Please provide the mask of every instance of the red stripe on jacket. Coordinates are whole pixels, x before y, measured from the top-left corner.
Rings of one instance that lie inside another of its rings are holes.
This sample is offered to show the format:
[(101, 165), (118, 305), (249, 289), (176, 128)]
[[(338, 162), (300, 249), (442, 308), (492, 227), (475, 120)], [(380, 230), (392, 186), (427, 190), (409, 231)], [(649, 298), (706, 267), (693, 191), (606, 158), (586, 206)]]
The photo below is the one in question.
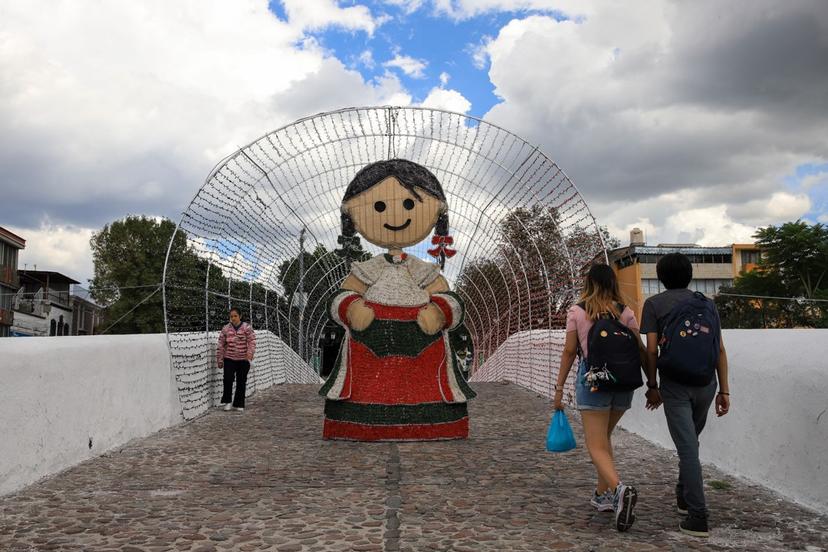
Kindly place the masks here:
[(243, 322), (237, 331), (231, 324), (225, 325), (221, 331), (219, 337), (217, 351), (217, 361), (220, 366), (225, 358), (233, 360), (245, 360), (252, 359), (255, 352), (256, 337), (254, 331), (250, 325)]

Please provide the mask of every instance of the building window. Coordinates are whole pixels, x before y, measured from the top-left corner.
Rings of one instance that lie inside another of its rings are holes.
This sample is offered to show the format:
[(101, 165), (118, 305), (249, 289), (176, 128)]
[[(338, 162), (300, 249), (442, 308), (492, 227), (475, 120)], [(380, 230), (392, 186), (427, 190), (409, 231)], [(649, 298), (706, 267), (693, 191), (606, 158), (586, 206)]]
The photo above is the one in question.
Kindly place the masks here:
[(0, 287), (0, 309), (8, 310), (12, 310), (13, 294), (10, 288)]
[(741, 250), (741, 261), (743, 265), (748, 264), (758, 264), (760, 259), (760, 252), (757, 250)]
[[(718, 294), (721, 287), (729, 287), (733, 285), (733, 280), (729, 279), (692, 279), (688, 286), (691, 291), (698, 291), (708, 296), (712, 296)], [(666, 290), (659, 280), (655, 279), (642, 279), (642, 292), (644, 296), (651, 296), (662, 292)]]
[(733, 279), (703, 279), (699, 280), (693, 279), (688, 287), (688, 288), (694, 291), (698, 291), (708, 296), (712, 296), (718, 294), (721, 287), (729, 287), (733, 285)]
[(55, 320), (53, 318), (50, 323), (50, 336), (56, 336), (56, 326), (57, 324)]
[(646, 296), (654, 295), (662, 292), (666, 289), (661, 283), (658, 279), (642, 279), (642, 293)]
[(70, 331), (68, 323), (65, 323), (64, 326), (64, 334), (62, 334), (66, 336), (70, 335)]

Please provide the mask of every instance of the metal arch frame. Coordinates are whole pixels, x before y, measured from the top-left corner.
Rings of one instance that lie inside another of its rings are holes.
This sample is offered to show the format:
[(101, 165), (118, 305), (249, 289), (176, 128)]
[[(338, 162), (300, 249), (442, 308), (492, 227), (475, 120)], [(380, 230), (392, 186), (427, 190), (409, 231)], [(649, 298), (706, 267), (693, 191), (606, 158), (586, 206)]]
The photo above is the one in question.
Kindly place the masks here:
[[(245, 146), (226, 156), (213, 167), (202, 185), (194, 195), (179, 219), (166, 250), (162, 280), (162, 302), (164, 310), (164, 320), (168, 349), (172, 358), (172, 346), (170, 340), (170, 322), (167, 292), (168, 284), (168, 274), (171, 252), (174, 241), (178, 234), (182, 229), (188, 214), (197, 200), (223, 167), (235, 159), (244, 157), (261, 172), (261, 176), (250, 184), (242, 195), (246, 197), (251, 191), (257, 188), (256, 183), (266, 178), (271, 186), (271, 190), (278, 192), (270, 178), (269, 173), (250, 156), (257, 153), (251, 148), (263, 139), (267, 139), (272, 144), (270, 138), (292, 127), (296, 127), (309, 121), (315, 126), (320, 117), (329, 117), (333, 118), (340, 114), (339, 121), (343, 121), (341, 115), (347, 113), (354, 113), (356, 117), (353, 129), (363, 129), (361, 112), (374, 112), (384, 108), (386, 114), (392, 111), (397, 114), (401, 110), (416, 112), (429, 113), (432, 123), (435, 119), (435, 114), (454, 116), (460, 125), (463, 121), (476, 123), (468, 126), (469, 130), (474, 126), (474, 133), (470, 147), (466, 141), (462, 144), (454, 141), (414, 134), (387, 131), (383, 134), (377, 134), (378, 138), (386, 138), (388, 142), (388, 148), (392, 148), (394, 141), (404, 137), (410, 137), (416, 140), (425, 139), (431, 142), (444, 143), (453, 147), (462, 149), (468, 152), (465, 161), (465, 167), (473, 157), (482, 158), (508, 172), (511, 176), (490, 199), (486, 206), (479, 209), (481, 220), (490, 205), (494, 203), (524, 165), (533, 158), (539, 159), (556, 167), (569, 187), (571, 187), (586, 212), (586, 216), (580, 220), (588, 223), (586, 227), (592, 226), (595, 230), (603, 253), (604, 261), (608, 260), (604, 238), (595, 218), (588, 204), (584, 201), (579, 189), (573, 180), (537, 146), (527, 141), (510, 131), (498, 125), (474, 116), (447, 110), (422, 107), (399, 107), (389, 106), (369, 107), (350, 107), (324, 112), (301, 118), (267, 133), (250, 142)], [(471, 146), (476, 143), (481, 129), (487, 127), (491, 128), (504, 133), (506, 137), (530, 147), (531, 151), (514, 171), (509, 170), (494, 159), (489, 158), (481, 152), (474, 151)], [(327, 145), (329, 142), (312, 147), (307, 147), (283, 160), (279, 166), (311, 150)], [(541, 259), (545, 286), (548, 291), (550, 284), (548, 271), (545, 265), (545, 261)], [(566, 244), (562, 241), (562, 245), (570, 265), (570, 276), (574, 277), (571, 255)], [(207, 261), (207, 279), (213, 262), (213, 253)], [(465, 254), (457, 274), (460, 275), (467, 259)], [(240, 194), (232, 205), (239, 205), (243, 198)], [(337, 141), (347, 140), (358, 136), (337, 137)], [(260, 265), (260, 252), (257, 251), (255, 265)], [(481, 273), (491, 291), (491, 284), (486, 276)], [(497, 321), (491, 321), (499, 327), (501, 316), (497, 316)], [(514, 269), (509, 261), (509, 271), (515, 276)], [(471, 237), (472, 241), (479, 227), (478, 223)], [(498, 266), (502, 278), (507, 281), (506, 276)], [(373, 136), (375, 133), (366, 133), (361, 136)], [(310, 232), (317, 244), (321, 242)], [(537, 245), (532, 237), (533, 247), (537, 250)], [(222, 229), (226, 228), (226, 221), (223, 222)], [(524, 279), (526, 279), (525, 268), (523, 266)], [(312, 322), (308, 319), (308, 330)], [(395, 118), (393, 124), (396, 128), (397, 122)], [(280, 314), (277, 307), (277, 321)], [(205, 292), (208, 284), (205, 280)], [(491, 326), (489, 333), (495, 329)], [(370, 155), (370, 151), (366, 148), (366, 152)], [(335, 132), (339, 127), (335, 125)], [(314, 306), (314, 313), (318, 306)], [(303, 220), (297, 215), (298, 220)], [(313, 219), (318, 220), (319, 216)]]

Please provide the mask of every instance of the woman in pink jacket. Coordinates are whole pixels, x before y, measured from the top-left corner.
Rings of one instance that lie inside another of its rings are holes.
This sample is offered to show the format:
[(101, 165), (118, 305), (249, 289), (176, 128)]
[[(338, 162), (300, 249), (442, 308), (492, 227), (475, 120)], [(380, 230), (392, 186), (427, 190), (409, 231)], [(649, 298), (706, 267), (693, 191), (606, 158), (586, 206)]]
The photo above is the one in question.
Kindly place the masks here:
[[(255, 351), (256, 336), (251, 326), (247, 323), (241, 321), (240, 311), (233, 307), (230, 311), (230, 323), (224, 326), (219, 336), (217, 351), (217, 361), (219, 368), (223, 368), (223, 393), (221, 401), (224, 411), (229, 411), (234, 408), (239, 412), (244, 412), (247, 377)], [(236, 382), (236, 391), (231, 403), (234, 378)]]

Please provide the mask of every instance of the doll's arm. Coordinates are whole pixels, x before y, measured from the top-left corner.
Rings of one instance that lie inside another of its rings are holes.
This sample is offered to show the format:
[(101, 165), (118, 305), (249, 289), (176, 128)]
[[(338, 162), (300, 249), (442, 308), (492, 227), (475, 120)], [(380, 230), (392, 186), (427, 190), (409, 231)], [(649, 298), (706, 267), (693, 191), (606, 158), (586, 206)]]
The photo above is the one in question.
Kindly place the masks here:
[(342, 291), (335, 296), (331, 302), (330, 313), (335, 322), (344, 327), (359, 331), (366, 329), (372, 322), (374, 318), (374, 311), (366, 305), (362, 297), (368, 286), (351, 273), (343, 283), (341, 287)]
[(444, 328), (448, 330), (452, 330), (459, 326), (463, 321), (465, 311), (463, 302), (457, 294), (450, 291), (446, 290), (441, 292), (432, 294), (431, 303), (439, 309), (445, 319)]
[(442, 275), (438, 275), (436, 279), (423, 289), (431, 295), (441, 292), (449, 291), (449, 287), (447, 282)]
[(366, 284), (358, 278), (352, 273), (344, 280), (340, 288), (344, 290), (349, 290), (357, 293), (361, 295), (364, 295), (368, 288), (367, 284)]

